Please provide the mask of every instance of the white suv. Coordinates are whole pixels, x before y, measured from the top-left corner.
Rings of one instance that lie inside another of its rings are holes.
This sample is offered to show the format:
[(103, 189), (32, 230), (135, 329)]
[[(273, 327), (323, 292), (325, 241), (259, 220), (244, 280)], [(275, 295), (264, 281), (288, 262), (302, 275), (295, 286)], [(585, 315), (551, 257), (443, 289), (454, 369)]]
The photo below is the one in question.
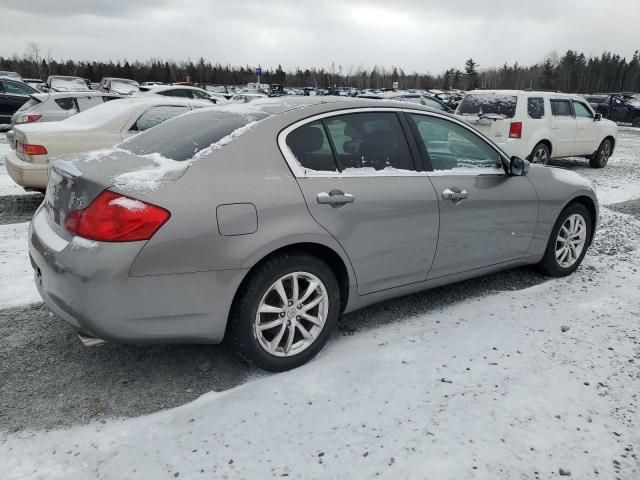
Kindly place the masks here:
[(457, 108), (456, 115), (473, 126), (500, 146), (510, 155), (528, 159), (533, 163), (546, 164), (550, 158), (581, 156), (587, 157), (592, 168), (601, 168), (605, 166), (616, 145), (617, 127), (615, 123), (604, 119), (593, 111), (588, 102), (581, 96), (553, 92), (510, 90), (475, 90), (467, 93)]

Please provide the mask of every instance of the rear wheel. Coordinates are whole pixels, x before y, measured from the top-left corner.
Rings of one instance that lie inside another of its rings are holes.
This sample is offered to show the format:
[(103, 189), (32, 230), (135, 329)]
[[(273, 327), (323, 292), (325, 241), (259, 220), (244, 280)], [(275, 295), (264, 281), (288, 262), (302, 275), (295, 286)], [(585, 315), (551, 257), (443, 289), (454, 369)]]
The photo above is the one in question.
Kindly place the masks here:
[(228, 336), (238, 353), (250, 362), (268, 371), (284, 371), (304, 364), (319, 352), (329, 338), (340, 312), (340, 289), (335, 275), (323, 261), (311, 255), (299, 253), (277, 255), (256, 268), (240, 291), (230, 317), (230, 329)]
[(530, 162), (534, 164), (542, 165), (546, 165), (550, 158), (550, 153), (549, 148), (546, 144), (541, 142), (536, 145), (530, 155)]
[(543, 258), (538, 265), (539, 270), (544, 274), (556, 277), (565, 276), (575, 271), (581, 263), (591, 242), (592, 220), (589, 210), (583, 205), (579, 203), (573, 203), (566, 207), (559, 216), (553, 229)]
[(611, 155), (612, 151), (612, 143), (610, 139), (603, 140), (595, 154), (591, 157), (589, 163), (591, 168), (603, 168), (607, 163)]

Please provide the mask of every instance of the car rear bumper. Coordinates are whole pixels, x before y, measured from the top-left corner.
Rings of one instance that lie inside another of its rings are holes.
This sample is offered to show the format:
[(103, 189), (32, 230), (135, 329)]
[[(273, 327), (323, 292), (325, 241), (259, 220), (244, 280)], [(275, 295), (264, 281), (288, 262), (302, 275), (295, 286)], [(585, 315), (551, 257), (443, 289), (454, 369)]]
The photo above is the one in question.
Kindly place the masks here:
[(5, 161), (5, 166), (8, 173), (15, 183), (21, 186), (29, 188), (46, 189), (48, 181), (48, 163), (34, 163), (26, 162), (17, 157), (16, 152), (11, 150), (6, 154)]
[(503, 139), (493, 138), (494, 142), (506, 152), (510, 156), (516, 156), (524, 159), (528, 159), (528, 157), (531, 153), (533, 149), (533, 146), (531, 146), (525, 141), (521, 139)]
[(120, 343), (218, 343), (223, 339), (231, 301), (247, 270), (210, 271), (184, 274), (129, 277), (129, 267), (146, 242), (105, 243), (74, 239), (68, 241), (59, 236), (49, 225), (44, 208), (39, 208), (29, 228), (29, 252), (39, 293), (49, 308), (67, 322), (86, 334), (108, 341)]

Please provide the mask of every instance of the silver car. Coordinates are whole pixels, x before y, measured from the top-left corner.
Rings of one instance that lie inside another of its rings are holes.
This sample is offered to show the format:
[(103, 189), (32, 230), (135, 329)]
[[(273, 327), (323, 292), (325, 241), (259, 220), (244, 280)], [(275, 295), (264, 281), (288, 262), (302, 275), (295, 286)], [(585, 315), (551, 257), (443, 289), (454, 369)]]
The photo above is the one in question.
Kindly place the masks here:
[(530, 165), (519, 157), (509, 158), (496, 145), (473, 128), (447, 114), (414, 104), (318, 97), (298, 97), (216, 106), (181, 115), (128, 140), (115, 149), (54, 159), (46, 196), (30, 226), (29, 249), (38, 289), (49, 308), (78, 329), (89, 344), (101, 340), (126, 343), (183, 342), (217, 343), (227, 339), (246, 358), (264, 369), (278, 371), (297, 367), (310, 359), (323, 347), (341, 314), (380, 301), (520, 265), (534, 264), (547, 275), (569, 275), (579, 266), (593, 238), (598, 215), (596, 194), (588, 181), (569, 170)]
[(11, 118), (11, 126), (28, 123), (59, 121), (63, 120), (92, 107), (114, 99), (122, 98), (123, 96), (99, 92), (87, 91), (85, 92), (55, 92), (32, 94), (29, 100), (25, 103), (15, 112)]

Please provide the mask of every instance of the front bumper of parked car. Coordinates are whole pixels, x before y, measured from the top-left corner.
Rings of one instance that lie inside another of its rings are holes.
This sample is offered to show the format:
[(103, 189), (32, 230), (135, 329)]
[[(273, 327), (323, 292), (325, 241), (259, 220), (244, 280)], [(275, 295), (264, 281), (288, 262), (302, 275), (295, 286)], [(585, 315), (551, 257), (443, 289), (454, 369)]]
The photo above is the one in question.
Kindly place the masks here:
[(69, 241), (59, 236), (49, 223), (45, 209), (41, 207), (36, 213), (29, 229), (29, 253), (34, 272), (35, 281), (41, 297), (53, 312), (86, 335), (109, 341), (121, 343), (219, 343), (223, 338), (230, 306), (235, 292), (246, 272), (242, 270), (215, 271), (134, 277), (129, 275), (130, 266), (146, 242), (100, 243), (75, 238)]

